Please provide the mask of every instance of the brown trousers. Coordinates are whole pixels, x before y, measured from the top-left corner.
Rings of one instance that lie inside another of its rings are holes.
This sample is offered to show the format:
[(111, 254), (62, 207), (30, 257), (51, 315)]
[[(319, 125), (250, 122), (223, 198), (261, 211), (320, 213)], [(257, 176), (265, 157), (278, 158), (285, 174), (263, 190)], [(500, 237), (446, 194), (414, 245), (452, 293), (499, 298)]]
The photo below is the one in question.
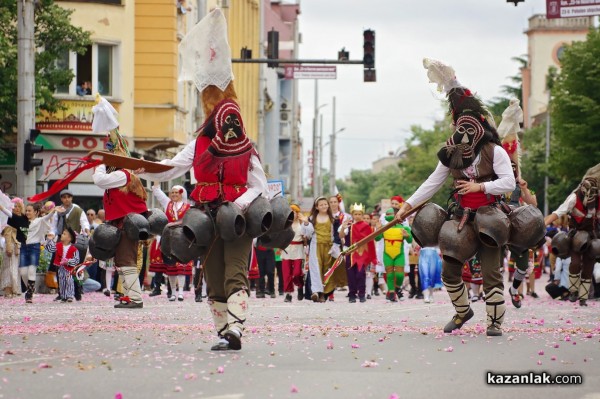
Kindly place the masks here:
[[(481, 269), (483, 280), (483, 288), (486, 295), (494, 288), (499, 288), (502, 292), (504, 287), (502, 274), (500, 270), (502, 265), (500, 248), (493, 248), (480, 244), (478, 255), (481, 265)], [(453, 285), (462, 283), (462, 271), (463, 265), (452, 264), (444, 261), (442, 263), (442, 277), (443, 281)]]
[(207, 284), (207, 294), (209, 299), (219, 302), (226, 302), (230, 296), (241, 290), (246, 290), (249, 294), (248, 289), (249, 285), (247, 275), (249, 259), (252, 243), (252, 239), (246, 236), (244, 236), (239, 239), (232, 241), (224, 241), (219, 236), (208, 250), (203, 266)]

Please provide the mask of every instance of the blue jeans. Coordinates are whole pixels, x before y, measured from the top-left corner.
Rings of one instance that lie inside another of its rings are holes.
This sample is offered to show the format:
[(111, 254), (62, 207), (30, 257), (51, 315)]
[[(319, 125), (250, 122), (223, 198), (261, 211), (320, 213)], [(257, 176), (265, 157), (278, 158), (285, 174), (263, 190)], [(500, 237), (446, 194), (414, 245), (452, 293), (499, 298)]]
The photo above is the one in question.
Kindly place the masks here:
[(39, 264), (40, 252), (40, 243), (36, 243), (32, 244), (27, 244), (21, 247), (19, 267), (36, 266), (36, 268)]
[(84, 281), (83, 281), (82, 285), (83, 293), (87, 293), (94, 292), (100, 289), (101, 288), (101, 284), (95, 280), (89, 278)]

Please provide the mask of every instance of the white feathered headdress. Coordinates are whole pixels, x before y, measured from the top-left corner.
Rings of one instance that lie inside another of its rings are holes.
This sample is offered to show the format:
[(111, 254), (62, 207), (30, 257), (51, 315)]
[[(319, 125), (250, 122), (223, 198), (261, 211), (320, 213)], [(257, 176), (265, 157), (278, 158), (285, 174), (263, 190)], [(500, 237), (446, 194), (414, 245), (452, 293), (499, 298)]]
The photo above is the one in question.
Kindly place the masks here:
[(520, 106), (520, 101), (516, 98), (512, 98), (509, 103), (509, 105), (502, 114), (502, 119), (497, 129), (499, 135), (501, 139), (503, 148), (505, 149), (512, 161), (516, 164), (517, 170), (517, 176), (521, 176), (520, 165), (521, 149), (518, 134), (521, 130), (521, 123), (523, 123), (523, 111)]
[(227, 25), (226, 20), (221, 10), (216, 8), (207, 15), (184, 37), (179, 46), (179, 52), (182, 58), (182, 66), (179, 81), (193, 81), (200, 92), (210, 85), (216, 86), (223, 91), (234, 78), (231, 61), (231, 52), (227, 38)]

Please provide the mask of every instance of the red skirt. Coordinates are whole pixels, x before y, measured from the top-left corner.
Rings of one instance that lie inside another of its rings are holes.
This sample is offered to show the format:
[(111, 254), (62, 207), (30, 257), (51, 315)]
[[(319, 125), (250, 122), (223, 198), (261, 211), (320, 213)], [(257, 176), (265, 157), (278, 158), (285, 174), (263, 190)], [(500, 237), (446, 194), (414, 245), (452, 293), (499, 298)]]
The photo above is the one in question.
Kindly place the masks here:
[(165, 273), (167, 265), (164, 263), (161, 251), (160, 250), (160, 246), (155, 238), (152, 243), (150, 249), (150, 262), (149, 271), (156, 273)]
[(173, 265), (165, 265), (165, 269), (164, 273), (168, 276), (187, 275), (192, 275), (192, 272), (194, 261), (189, 262), (184, 264), (178, 262)]

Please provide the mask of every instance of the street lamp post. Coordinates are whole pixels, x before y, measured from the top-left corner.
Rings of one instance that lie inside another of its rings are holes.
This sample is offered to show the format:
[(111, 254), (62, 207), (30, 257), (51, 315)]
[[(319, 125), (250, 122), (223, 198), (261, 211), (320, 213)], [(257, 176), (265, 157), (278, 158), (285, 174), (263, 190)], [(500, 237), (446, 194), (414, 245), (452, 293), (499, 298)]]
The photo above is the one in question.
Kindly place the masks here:
[(336, 131), (336, 99), (334, 96), (332, 105), (333, 109), (332, 130), (332, 134), (330, 138), (330, 144), (331, 142), (330, 151), (330, 172), (329, 189), (330, 195), (335, 195), (336, 167), (336, 154), (335, 152), (336, 148), (335, 142), (336, 138), (336, 134), (340, 133), (346, 129), (342, 128)]
[(320, 146), (318, 134), (319, 109), (327, 105), (327, 104), (318, 105), (318, 81), (319, 80), (315, 79), (315, 99), (314, 106), (313, 131), (313, 140), (312, 144), (313, 149), (312, 160), (312, 190), (313, 198), (317, 198), (321, 192), (321, 188), (319, 185), (319, 178), (320, 174), (318, 168), (320, 164), (320, 159), (321, 155), (320, 150)]

